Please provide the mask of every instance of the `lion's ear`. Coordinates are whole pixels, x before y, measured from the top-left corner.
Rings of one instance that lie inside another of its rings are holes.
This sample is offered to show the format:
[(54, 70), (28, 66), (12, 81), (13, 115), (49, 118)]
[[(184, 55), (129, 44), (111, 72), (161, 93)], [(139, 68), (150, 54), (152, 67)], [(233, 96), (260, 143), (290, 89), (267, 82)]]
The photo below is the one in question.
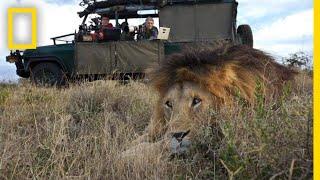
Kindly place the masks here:
[[(213, 68), (208, 78), (208, 82), (211, 82), (209, 88), (212, 93), (222, 96), (222, 98), (226, 99), (230, 99), (232, 97), (239, 96), (243, 98), (249, 102), (252, 102), (254, 98), (254, 93), (256, 85), (256, 80), (252, 73), (248, 73), (251, 72), (235, 63), (229, 63), (217, 68)], [(211, 85), (214, 84), (214, 86)]]

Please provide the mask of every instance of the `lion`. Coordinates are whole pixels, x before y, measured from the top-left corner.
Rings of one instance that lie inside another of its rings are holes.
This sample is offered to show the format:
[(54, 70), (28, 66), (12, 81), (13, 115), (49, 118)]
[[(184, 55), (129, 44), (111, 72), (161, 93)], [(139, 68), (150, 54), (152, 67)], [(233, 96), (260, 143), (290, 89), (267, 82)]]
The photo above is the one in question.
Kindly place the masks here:
[(287, 82), (293, 79), (296, 72), (276, 62), (273, 57), (259, 50), (242, 45), (230, 46), (224, 45), (215, 49), (189, 49), (181, 53), (174, 54), (169, 57), (159, 66), (149, 70), (151, 85), (156, 89), (159, 94), (159, 98), (154, 110), (152, 118), (143, 135), (134, 141), (135, 147), (131, 149), (139, 149), (139, 144), (144, 146), (140, 150), (152, 145), (169, 149), (174, 154), (185, 152), (190, 145), (198, 129), (200, 124), (215, 125), (214, 119), (208, 120), (206, 115), (209, 110), (213, 110), (217, 112), (223, 106), (231, 106), (235, 100), (241, 98), (249, 105), (255, 104), (256, 97), (255, 90), (260, 89), (261, 93), (266, 96), (277, 96), (281, 93), (283, 85)]

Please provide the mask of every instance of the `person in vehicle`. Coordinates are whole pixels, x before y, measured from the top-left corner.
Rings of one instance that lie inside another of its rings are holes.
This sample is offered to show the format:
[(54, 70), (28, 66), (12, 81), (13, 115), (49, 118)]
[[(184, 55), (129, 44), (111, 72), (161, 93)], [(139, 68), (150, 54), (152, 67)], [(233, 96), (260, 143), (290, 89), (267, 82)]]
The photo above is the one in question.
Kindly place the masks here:
[(149, 40), (157, 39), (158, 34), (158, 30), (157, 27), (154, 26), (154, 19), (151, 17), (147, 17), (149, 18), (146, 18), (145, 22), (140, 29), (138, 35), (138, 40), (144, 40), (142, 39)]
[(127, 22), (123, 22), (121, 25), (121, 29), (122, 31), (120, 39), (123, 41), (130, 41), (134, 40), (134, 33), (131, 33), (129, 29), (129, 26)]
[(112, 29), (113, 27), (113, 25), (109, 22), (110, 20), (108, 16), (102, 16), (101, 19), (101, 25), (100, 29), (93, 34), (93, 37), (92, 37), (94, 41), (100, 40), (104, 40), (106, 35), (104, 32), (105, 29)]

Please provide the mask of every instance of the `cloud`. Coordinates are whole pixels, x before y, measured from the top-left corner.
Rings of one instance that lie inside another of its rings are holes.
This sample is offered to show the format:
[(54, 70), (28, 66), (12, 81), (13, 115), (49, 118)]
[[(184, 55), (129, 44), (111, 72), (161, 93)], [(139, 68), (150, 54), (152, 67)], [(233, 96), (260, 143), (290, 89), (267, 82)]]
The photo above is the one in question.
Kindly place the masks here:
[[(77, 14), (78, 11), (82, 10), (74, 0), (74, 3), (70, 3), (62, 6), (62, 5), (54, 3), (49, 3), (44, 1), (24, 0), (12, 0), (10, 1), (0, 1), (0, 20), (1, 24), (0, 27), (2, 32), (7, 32), (7, 8), (12, 7), (37, 7), (38, 27), (38, 46), (52, 44), (50, 37), (52, 37), (70, 33), (74, 32), (78, 27), (81, 21)], [(1, 33), (1, 37), (2, 41), (0, 45), (0, 49), (7, 49), (6, 45), (7, 37), (7, 33)]]
[(72, 1), (68, 0), (68, 4), (63, 5), (56, 3), (50, 3), (40, 0), (12, 0), (8, 1), (0, 1), (0, 33), (0, 40), (1, 38), (0, 47), (0, 81), (7, 80), (17, 80), (18, 76), (16, 76), (15, 65), (5, 62), (5, 56), (9, 54), (9, 51), (7, 47), (7, 9), (10, 7), (37, 7), (38, 27), (38, 34), (37, 45), (39, 46), (52, 44), (51, 37), (57, 36), (74, 32), (78, 27), (81, 21), (77, 14), (78, 10), (79, 11), (83, 9), (77, 5), (76, 0)]
[(266, 24), (260, 28), (254, 30), (254, 38), (256, 46), (255, 47), (277, 52), (277, 54), (282, 55), (286, 55), (295, 51), (312, 51), (313, 49), (312, 45), (313, 35), (313, 9), (310, 9), (303, 11), (292, 14), (285, 17), (282, 17), (270, 24)]
[[(250, 0), (238, 0), (239, 4), (239, 9), (238, 7), (239, 14), (238, 18), (240, 22), (246, 23), (251, 21), (259, 21), (263, 22), (268, 20), (269, 19), (272, 19), (277, 18), (286, 14), (310, 8), (314, 5), (312, 0), (307, 0), (303, 1), (299, 0), (258, 0), (254, 1)], [(268, 17), (268, 19), (264, 19), (260, 19), (266, 17)]]
[(83, 0), (43, 0), (46, 2), (52, 4), (57, 4), (61, 5), (66, 4), (70, 4), (81, 3), (79, 2)]
[(280, 18), (276, 21), (270, 24), (267, 24), (262, 28), (257, 31), (255, 35), (256, 40), (272, 41), (277, 40), (275, 41), (284, 40), (289, 40), (293, 38), (301, 38), (309, 36), (312, 36), (313, 32), (313, 11), (314, 10), (310, 9), (308, 10), (296, 13), (292, 15), (287, 16), (283, 18)]
[(252, 27), (253, 31), (255, 48), (258, 48), (269, 52), (278, 56), (286, 56), (297, 51), (305, 51), (312, 54), (313, 50), (313, 1), (311, 0), (302, 1), (298, 0), (261, 0), (257, 1), (245, 0), (238, 0), (239, 4), (238, 9), (238, 24), (248, 24)]
[(16, 75), (16, 69), (14, 65), (13, 66), (5, 65), (0, 65), (0, 82), (18, 82), (16, 81), (20, 78)]

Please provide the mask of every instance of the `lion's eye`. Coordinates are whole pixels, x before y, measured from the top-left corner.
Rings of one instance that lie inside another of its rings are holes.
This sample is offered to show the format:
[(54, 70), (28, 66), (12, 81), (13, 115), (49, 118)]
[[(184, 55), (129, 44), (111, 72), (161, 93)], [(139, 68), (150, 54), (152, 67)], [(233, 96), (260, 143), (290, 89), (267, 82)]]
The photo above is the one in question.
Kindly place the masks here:
[(200, 105), (202, 101), (200, 98), (196, 97), (195, 97), (192, 102), (192, 107), (196, 107)]
[(166, 107), (172, 109), (173, 106), (171, 102), (170, 101), (166, 101), (165, 104)]

